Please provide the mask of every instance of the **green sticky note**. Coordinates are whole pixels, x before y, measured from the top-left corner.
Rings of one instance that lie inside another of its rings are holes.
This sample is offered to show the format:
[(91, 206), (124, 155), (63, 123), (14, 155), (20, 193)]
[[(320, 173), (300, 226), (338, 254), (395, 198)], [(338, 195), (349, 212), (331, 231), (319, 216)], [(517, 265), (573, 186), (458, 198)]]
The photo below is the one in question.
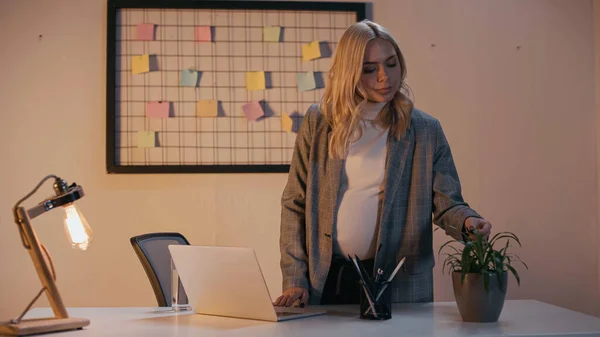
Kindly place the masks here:
[(198, 78), (199, 72), (195, 70), (191, 69), (185, 69), (181, 71), (180, 78), (180, 85), (183, 86), (187, 86), (196, 87), (198, 82)]
[(265, 26), (263, 29), (263, 40), (267, 42), (280, 42), (280, 39), (281, 27), (277, 26)]
[(314, 74), (311, 70), (310, 72), (298, 73), (297, 76), (297, 80), (298, 90), (301, 91), (305, 91), (312, 90), (316, 88), (316, 82)]
[(137, 136), (137, 147), (140, 148), (152, 148), (156, 146), (156, 132), (154, 131), (138, 131)]

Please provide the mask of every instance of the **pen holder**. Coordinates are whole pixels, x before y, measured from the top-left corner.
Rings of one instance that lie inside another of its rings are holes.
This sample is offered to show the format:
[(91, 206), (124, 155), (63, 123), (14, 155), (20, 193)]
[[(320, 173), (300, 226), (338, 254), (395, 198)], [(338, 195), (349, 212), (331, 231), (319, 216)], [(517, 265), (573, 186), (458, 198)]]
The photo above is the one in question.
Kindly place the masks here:
[[(377, 320), (384, 320), (391, 319), (392, 300), (391, 287), (390, 282), (369, 282), (370, 284), (365, 284), (359, 280), (361, 289), (360, 296), (360, 319)], [(371, 287), (369, 295), (364, 287)], [(377, 297), (381, 290), (382, 291), (380, 297)]]

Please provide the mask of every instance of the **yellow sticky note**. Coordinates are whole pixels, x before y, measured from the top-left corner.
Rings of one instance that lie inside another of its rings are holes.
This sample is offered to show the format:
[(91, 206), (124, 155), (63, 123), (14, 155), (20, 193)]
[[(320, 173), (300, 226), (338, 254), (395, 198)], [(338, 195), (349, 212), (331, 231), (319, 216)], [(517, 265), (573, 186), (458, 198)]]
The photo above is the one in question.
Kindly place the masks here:
[(320, 45), (319, 41), (314, 41), (307, 44), (302, 45), (302, 49), (303, 61), (314, 59), (321, 57), (320, 46)]
[(265, 79), (265, 75), (264, 71), (258, 71), (256, 72), (247, 72), (246, 75), (246, 81), (247, 89), (250, 90), (264, 90), (266, 86)]
[(288, 134), (292, 132), (292, 128), (293, 124), (292, 118), (288, 115), (284, 113), (282, 113), (281, 122), (282, 127)]
[(197, 102), (196, 110), (197, 116), (202, 117), (217, 117), (218, 115), (218, 101), (216, 100), (202, 100)]
[(140, 148), (151, 148), (155, 147), (156, 141), (156, 132), (154, 131), (138, 131), (137, 136), (137, 147)]
[(144, 54), (146, 55), (132, 56), (132, 73), (134, 74), (138, 74), (148, 72), (150, 71), (150, 67), (149, 56), (148, 54)]
[(280, 42), (280, 37), (281, 27), (277, 26), (267, 26), (263, 27), (263, 40), (267, 42)]

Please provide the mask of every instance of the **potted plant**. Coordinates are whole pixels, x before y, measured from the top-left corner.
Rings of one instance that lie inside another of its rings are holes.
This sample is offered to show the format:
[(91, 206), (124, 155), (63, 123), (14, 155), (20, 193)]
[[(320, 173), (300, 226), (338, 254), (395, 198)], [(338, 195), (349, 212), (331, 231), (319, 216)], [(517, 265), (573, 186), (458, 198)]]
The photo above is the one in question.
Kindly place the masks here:
[[(516, 255), (508, 252), (511, 240), (522, 246), (516, 235), (510, 232), (500, 232), (494, 235), (490, 240), (476, 232), (471, 232), (475, 237), (472, 241), (465, 236), (464, 240), (451, 240), (443, 244), (439, 249), (438, 256), (442, 254), (444, 248), (449, 251), (444, 254), (445, 258), (442, 270), (443, 274), (447, 268), (452, 278), (454, 294), (461, 317), (465, 322), (496, 322), (500, 316), (506, 296), (508, 271), (513, 274), (519, 286), (520, 278), (518, 272), (513, 266), (514, 262), (520, 262), (528, 269), (527, 265)], [(499, 246), (500, 240), (507, 240), (499, 251), (495, 246)], [(455, 247), (452, 243), (458, 243), (459, 247)]]

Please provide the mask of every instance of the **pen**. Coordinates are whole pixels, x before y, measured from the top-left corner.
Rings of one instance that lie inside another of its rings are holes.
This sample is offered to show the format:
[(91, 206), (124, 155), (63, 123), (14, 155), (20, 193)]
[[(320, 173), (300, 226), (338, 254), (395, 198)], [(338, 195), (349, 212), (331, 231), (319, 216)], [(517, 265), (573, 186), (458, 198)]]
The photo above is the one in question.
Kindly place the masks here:
[(357, 271), (365, 292), (365, 296), (366, 296), (374, 316), (378, 318), (374, 305), (373, 296), (364, 278), (357, 261), (349, 255), (348, 256), (349, 258), (353, 263), (356, 268)]
[(375, 280), (376, 283), (379, 283), (381, 278), (383, 274), (383, 270), (380, 268), (378, 268), (377, 273)]
[[(382, 274), (383, 276), (383, 270), (380, 268), (379, 267), (376, 275), (375, 282), (377, 285), (378, 286), (380, 285)], [(366, 315), (370, 309), (371, 308), (367, 308), (363, 315)], [(378, 295), (378, 296), (375, 301), (376, 303), (380, 296), (381, 295)], [(380, 288), (378, 287), (377, 287), (378, 289)]]
[[(363, 286), (365, 292), (365, 296), (366, 296), (369, 303), (370, 308), (373, 313), (374, 317), (378, 318), (378, 316), (375, 309), (373, 299), (372, 301), (370, 294), (369, 296), (368, 290), (365, 284), (361, 282)], [(369, 309), (367, 309), (366, 313)]]
[(388, 285), (393, 279), (396, 274), (399, 270), (401, 266), (402, 266), (404, 262), (406, 257), (403, 257), (396, 267), (392, 273), (388, 278), (386, 283), (383, 286), (381, 290), (380, 289), (375, 299), (375, 302), (377, 302), (387, 287)]
[(364, 266), (359, 258), (355, 254), (355, 259), (360, 268), (360, 270), (363, 274), (365, 278), (366, 277), (369, 281), (371, 278), (371, 276), (368, 271), (365, 270)]

